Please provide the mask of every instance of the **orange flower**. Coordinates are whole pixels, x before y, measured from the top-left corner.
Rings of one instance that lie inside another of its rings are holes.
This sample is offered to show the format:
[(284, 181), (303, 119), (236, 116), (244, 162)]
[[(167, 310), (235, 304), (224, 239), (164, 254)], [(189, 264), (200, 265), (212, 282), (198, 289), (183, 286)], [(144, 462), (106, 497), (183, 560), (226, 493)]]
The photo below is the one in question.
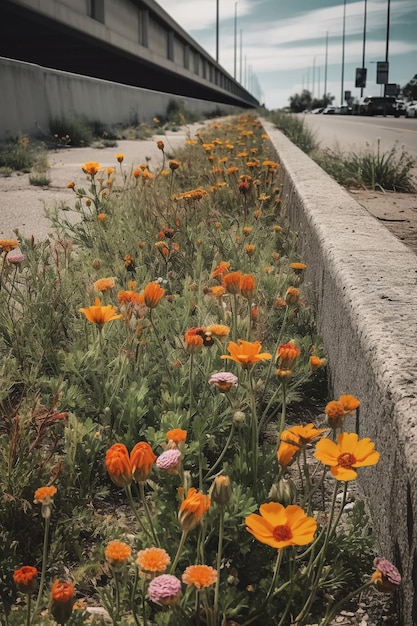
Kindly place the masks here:
[(241, 271), (237, 271), (229, 273), (223, 276), (222, 285), (228, 293), (234, 294), (238, 294), (240, 291), (240, 280), (242, 275)]
[(240, 289), (242, 296), (248, 300), (252, 299), (255, 291), (256, 285), (256, 280), (252, 274), (242, 274), (240, 278)]
[(277, 351), (278, 360), (277, 364), (278, 368), (286, 370), (290, 370), (293, 366), (295, 361), (300, 354), (300, 349), (291, 341), (287, 343), (279, 345)]
[(173, 171), (177, 169), (181, 166), (181, 162), (180, 162), (176, 160), (170, 160), (168, 164), (171, 170)]
[(18, 247), (18, 241), (14, 240), (0, 240), (0, 252), (5, 252), (7, 253), (14, 249)]
[(166, 291), (160, 286), (158, 282), (154, 281), (156, 282), (151, 282), (147, 284), (144, 290), (144, 300), (147, 307), (151, 309), (155, 308), (159, 302), (163, 297)]
[(223, 338), (227, 336), (230, 332), (230, 328), (228, 326), (220, 324), (210, 324), (206, 329), (206, 334), (209, 333), (215, 337), (219, 338)]
[(144, 295), (138, 293), (134, 291), (126, 290), (122, 290), (118, 292), (117, 297), (120, 306), (124, 306), (133, 305), (139, 306), (144, 304)]
[(188, 431), (178, 428), (167, 431), (166, 438), (168, 441), (172, 441), (177, 444), (179, 443), (186, 442), (187, 432)]
[(211, 275), (213, 279), (214, 278), (221, 276), (221, 277), (228, 273), (230, 268), (230, 262), (222, 261), (213, 271)]
[(101, 170), (101, 165), (97, 162), (91, 161), (81, 165), (83, 172), (93, 177)]
[(193, 327), (185, 332), (184, 337), (185, 346), (187, 351), (192, 354), (200, 352), (202, 350), (204, 343), (204, 338), (206, 330), (202, 327)]
[(325, 366), (327, 363), (327, 359), (323, 358), (320, 358), (320, 357), (316, 355), (311, 355), (309, 361), (312, 372), (320, 368)]
[(214, 286), (210, 288), (210, 293), (214, 296), (218, 298), (221, 298), (225, 293), (226, 292), (224, 287), (220, 285), (216, 286)]
[(183, 582), (190, 586), (195, 586), (197, 589), (206, 588), (212, 585), (216, 582), (217, 578), (217, 571), (213, 567), (205, 565), (192, 565), (187, 567), (182, 576)]
[(87, 308), (80, 308), (79, 311), (83, 313), (88, 321), (97, 325), (97, 327), (101, 330), (105, 323), (115, 320), (120, 319), (123, 317), (121, 314), (117, 314), (117, 308), (109, 304), (109, 305), (102, 306), (99, 298), (95, 298), (95, 305)]
[(332, 475), (338, 480), (345, 481), (356, 479), (357, 475), (356, 468), (364, 466), (369, 466), (377, 464), (379, 460), (379, 454), (374, 448), (374, 444), (368, 437), (359, 441), (357, 433), (343, 433), (338, 435), (337, 444), (326, 438), (321, 439), (316, 446), (316, 451), (313, 456), (318, 459), (324, 464), (330, 466)]
[(117, 571), (121, 570), (131, 556), (131, 547), (125, 543), (121, 542), (117, 540), (114, 540), (109, 542), (105, 549), (105, 556), (111, 568)]
[(287, 290), (285, 297), (285, 301), (288, 306), (294, 306), (298, 304), (300, 299), (300, 293), (298, 289), (294, 287), (289, 287)]
[(294, 270), (296, 274), (300, 274), (302, 271), (306, 269), (307, 265), (303, 263), (298, 262), (294, 262), (289, 264), (289, 267)]
[(125, 156), (123, 153), (119, 153), (115, 155), (116, 158), (119, 163), (122, 163), (124, 159), (124, 155)]
[(51, 591), (49, 611), (57, 623), (61, 625), (67, 623), (71, 616), (74, 602), (74, 587), (69, 583), (57, 580), (53, 584)]
[(334, 429), (341, 428), (343, 425), (346, 413), (343, 404), (339, 401), (331, 401), (325, 406), (326, 421), (329, 426)]
[(161, 140), (159, 140), (155, 143), (157, 143), (157, 147), (162, 151), (164, 150), (164, 142)]
[(67, 183), (66, 188), (71, 189), (75, 189), (75, 182), (73, 181), (71, 181)]
[(34, 592), (36, 588), (37, 582), (38, 571), (35, 567), (29, 566), (23, 566), (13, 572), (13, 579), (19, 591), (26, 594), (30, 594)]
[(157, 457), (154, 453), (150, 445), (146, 442), (140, 442), (135, 445), (130, 454), (130, 461), (132, 469), (132, 476), (136, 482), (142, 482), (146, 481), (151, 471), (153, 465)]
[(359, 408), (360, 404), (361, 404), (359, 400), (352, 395), (348, 394), (349, 395), (341, 395), (339, 398), (339, 402), (341, 402), (343, 406), (346, 413), (350, 413)]
[(52, 499), (57, 492), (56, 487), (52, 486), (44, 486), (46, 487), (41, 487), (36, 490), (34, 494), (34, 504), (50, 505)]
[(179, 522), (183, 530), (187, 532), (196, 526), (200, 521), (205, 513), (210, 507), (210, 498), (199, 492), (194, 488), (190, 488), (188, 491), (187, 496), (181, 504), (178, 516)]
[(252, 514), (245, 518), (247, 529), (258, 541), (277, 549), (281, 549), (290, 546), (303, 546), (312, 542), (317, 528), (317, 523), (315, 519), (307, 516), (301, 507), (297, 505), (290, 505), (286, 507), (276, 502), (270, 502), (260, 506), (260, 515)]
[(105, 292), (105, 291), (113, 289), (115, 285), (115, 279), (113, 278), (103, 278), (94, 282), (94, 289), (98, 291)]
[(98, 220), (103, 223), (104, 223), (107, 218), (107, 217), (106, 213), (99, 213), (97, 216)]
[(312, 422), (304, 426), (300, 425), (285, 430), (281, 433), (280, 442), (277, 453), (278, 461), (281, 467), (286, 467), (293, 461), (296, 454), (303, 448), (325, 432), (326, 432), (326, 429), (317, 429)]
[(249, 369), (256, 362), (266, 360), (270, 360), (273, 356), (269, 353), (261, 353), (260, 351), (262, 346), (260, 342), (250, 342), (239, 339), (238, 343), (232, 342), (228, 343), (227, 349), (231, 355), (223, 355), (219, 358), (232, 360), (242, 365), (245, 369)]
[(119, 487), (126, 487), (130, 485), (132, 481), (132, 470), (128, 450), (124, 444), (117, 443), (112, 446), (106, 451), (105, 462), (106, 468), (112, 481)]
[(164, 549), (156, 547), (150, 547), (152, 548), (147, 548), (138, 552), (136, 562), (139, 568), (139, 573), (149, 579), (151, 579), (157, 575), (165, 572), (171, 561), (169, 554)]

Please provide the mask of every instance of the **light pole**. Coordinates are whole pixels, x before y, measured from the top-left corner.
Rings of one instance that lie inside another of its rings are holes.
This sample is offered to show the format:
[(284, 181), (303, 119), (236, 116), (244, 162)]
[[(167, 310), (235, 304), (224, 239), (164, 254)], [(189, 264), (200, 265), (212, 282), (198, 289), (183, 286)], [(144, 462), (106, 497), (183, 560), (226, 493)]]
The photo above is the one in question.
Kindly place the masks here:
[(235, 2), (234, 24), (234, 78), (236, 81), (237, 71), (237, 6), (238, 2)]
[(219, 0), (216, 0), (216, 61), (218, 64), (219, 60)]
[(242, 29), (240, 29), (240, 55), (239, 74), (240, 78), (239, 79), (240, 84), (242, 85), (242, 50), (243, 52), (242, 43)]
[(328, 31), (326, 31), (325, 50), (325, 63), (324, 84), (324, 95), (325, 103), (327, 106), (327, 79), (328, 59)]
[[(366, 37), (366, 33), (367, 11), (367, 0), (364, 0), (364, 17), (363, 36), (362, 57), (362, 68), (365, 68), (365, 55)], [(360, 94), (362, 99), (363, 95), (364, 87), (361, 87), (361, 92)]]
[(345, 55), (345, 34), (346, 12), (346, 0), (344, 0), (343, 16), (343, 20), (342, 43), (342, 57), (341, 80), (341, 91), (340, 104), (342, 107), (342, 105), (344, 101), (344, 77)]

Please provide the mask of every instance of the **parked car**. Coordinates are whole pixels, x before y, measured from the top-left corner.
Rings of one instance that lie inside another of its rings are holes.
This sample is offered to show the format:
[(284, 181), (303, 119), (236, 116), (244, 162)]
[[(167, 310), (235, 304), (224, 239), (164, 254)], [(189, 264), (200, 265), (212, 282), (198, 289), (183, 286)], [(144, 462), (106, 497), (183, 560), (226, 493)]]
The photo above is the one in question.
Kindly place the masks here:
[(409, 118), (417, 118), (417, 101), (412, 101), (408, 103), (407, 102), (407, 107), (406, 109), (405, 116)]
[(399, 118), (400, 114), (396, 107), (396, 98), (393, 96), (380, 97), (376, 96), (367, 96), (361, 101), (359, 108), (359, 114), (372, 116), (375, 115), (392, 115)]
[(330, 114), (335, 114), (337, 110), (336, 107), (332, 106), (327, 106), (322, 112), (323, 115)]
[(405, 101), (401, 100), (397, 100), (396, 103), (396, 109), (399, 114), (399, 116), (405, 116), (406, 114), (407, 105)]

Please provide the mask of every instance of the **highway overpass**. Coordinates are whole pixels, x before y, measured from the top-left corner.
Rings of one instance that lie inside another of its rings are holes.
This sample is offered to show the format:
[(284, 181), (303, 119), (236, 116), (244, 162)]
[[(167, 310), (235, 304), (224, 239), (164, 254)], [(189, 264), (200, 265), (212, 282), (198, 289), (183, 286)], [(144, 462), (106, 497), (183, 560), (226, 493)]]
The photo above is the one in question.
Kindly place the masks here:
[(246, 108), (258, 106), (258, 101), (230, 75), (201, 47), (153, 0), (0, 0), (0, 18), (2, 26), (2, 35), (0, 39), (0, 56), (39, 65), (45, 67), (131, 86)]

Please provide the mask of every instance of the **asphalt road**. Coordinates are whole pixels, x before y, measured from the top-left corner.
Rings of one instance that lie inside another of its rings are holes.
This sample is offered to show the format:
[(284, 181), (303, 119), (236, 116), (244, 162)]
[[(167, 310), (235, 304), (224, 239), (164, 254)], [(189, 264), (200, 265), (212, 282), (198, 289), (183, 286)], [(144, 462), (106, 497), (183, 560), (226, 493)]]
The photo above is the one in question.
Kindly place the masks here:
[(417, 160), (417, 119), (374, 116), (376, 117), (304, 114), (305, 122), (315, 133), (321, 147), (333, 148), (337, 147), (346, 152), (365, 150), (367, 146), (377, 148), (379, 138), (381, 150), (385, 151), (389, 150), (397, 143), (399, 149), (403, 148)]

